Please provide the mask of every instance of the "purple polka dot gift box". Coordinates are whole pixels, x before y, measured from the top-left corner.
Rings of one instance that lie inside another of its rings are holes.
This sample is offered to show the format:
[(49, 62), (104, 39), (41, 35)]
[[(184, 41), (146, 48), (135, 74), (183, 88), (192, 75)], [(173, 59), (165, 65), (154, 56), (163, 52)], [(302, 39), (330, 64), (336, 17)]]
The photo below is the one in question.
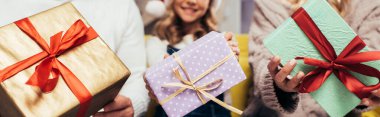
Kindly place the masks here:
[(235, 85), (244, 80), (246, 77), (234, 54), (231, 50), (223, 34), (215, 32), (211, 32), (176, 53), (150, 68), (146, 72), (146, 79), (157, 98), (167, 114), (171, 117), (183, 116), (211, 100), (231, 111), (240, 114), (243, 112), (231, 106), (216, 98), (219, 95), (228, 90)]

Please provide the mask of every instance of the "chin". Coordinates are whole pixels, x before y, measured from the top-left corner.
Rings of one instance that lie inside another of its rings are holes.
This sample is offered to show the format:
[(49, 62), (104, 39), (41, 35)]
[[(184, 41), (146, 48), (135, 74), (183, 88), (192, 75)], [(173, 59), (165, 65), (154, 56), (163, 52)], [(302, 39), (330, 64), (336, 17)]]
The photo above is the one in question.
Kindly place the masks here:
[(191, 23), (195, 22), (195, 20), (183, 20), (184, 23)]
[(192, 23), (196, 21), (197, 20), (192, 17), (187, 17), (185, 18), (181, 18), (184, 23)]

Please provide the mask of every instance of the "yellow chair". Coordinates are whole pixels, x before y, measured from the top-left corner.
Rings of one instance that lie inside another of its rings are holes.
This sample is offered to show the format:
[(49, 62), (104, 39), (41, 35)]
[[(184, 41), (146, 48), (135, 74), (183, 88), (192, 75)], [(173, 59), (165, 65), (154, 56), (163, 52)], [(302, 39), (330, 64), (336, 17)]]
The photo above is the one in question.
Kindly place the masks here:
[(370, 111), (362, 113), (362, 117), (380, 117), (380, 108), (375, 108), (377, 109), (374, 109)]
[[(240, 53), (239, 58), (239, 62), (243, 70), (247, 77), (247, 79), (235, 86), (231, 88), (231, 90), (232, 106), (233, 106), (241, 110), (243, 110), (245, 109), (247, 105), (248, 95), (248, 89), (252, 82), (251, 76), (252, 74), (249, 63), (248, 62), (248, 35), (246, 34), (242, 34), (240, 35), (236, 35), (236, 38), (239, 44)], [(238, 117), (240, 116), (234, 113), (231, 113), (232, 117)]]

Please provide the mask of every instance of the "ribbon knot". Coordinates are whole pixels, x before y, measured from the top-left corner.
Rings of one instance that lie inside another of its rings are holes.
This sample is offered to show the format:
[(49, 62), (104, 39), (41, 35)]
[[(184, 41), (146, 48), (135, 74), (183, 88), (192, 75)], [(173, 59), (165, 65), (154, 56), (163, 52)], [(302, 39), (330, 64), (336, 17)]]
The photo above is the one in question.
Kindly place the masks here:
[[(78, 45), (74, 44), (79, 42), (82, 43), (86, 42), (83, 37), (84, 37), (89, 30), (81, 20), (79, 20), (74, 23), (72, 27), (67, 30), (63, 36), (63, 31), (59, 32), (54, 35), (50, 37), (50, 47), (43, 41), (37, 44), (43, 49), (43, 53), (47, 53), (46, 54), (41, 63), (37, 66), (35, 71), (26, 84), (39, 87), (40, 88), (42, 92), (50, 92), (56, 87), (58, 80), (59, 76), (61, 73), (62, 69), (58, 68), (58, 64), (63, 64), (56, 58), (64, 52)], [(35, 35), (34, 39), (42, 39), (42, 37), (38, 35)], [(80, 42), (80, 41), (84, 41), (85, 42)]]
[(361, 99), (369, 96), (371, 91), (375, 90), (380, 88), (380, 82), (375, 85), (367, 86), (355, 77), (348, 72), (350, 71), (355, 72), (364, 75), (380, 79), (380, 74), (379, 70), (367, 65), (361, 63), (371, 61), (380, 60), (380, 51), (359, 52), (366, 46), (359, 36), (356, 36), (343, 50), (337, 57), (337, 55), (332, 45), (323, 34), (313, 20), (302, 7), (291, 16), (299, 27), (313, 44), (321, 55), (325, 59), (329, 62), (312, 58), (302, 57), (296, 57), (296, 59), (300, 59), (304, 61), (304, 65), (305, 64), (318, 67), (306, 75), (300, 86), (300, 93), (309, 93), (314, 91), (318, 89), (326, 80), (333, 72), (341, 82), (345, 85), (347, 89)]
[(345, 65), (340, 64), (335, 62), (336, 61), (332, 61), (331, 60), (329, 69), (332, 70), (336, 69), (343, 70), (347, 70), (347, 67), (346, 69)]
[(338, 68), (339, 64), (336, 64), (335, 61), (331, 61), (330, 64), (330, 69), (338, 69), (339, 67)]
[(180, 89), (176, 91), (172, 94), (170, 95), (166, 98), (160, 101), (161, 106), (176, 96), (188, 89), (195, 91), (198, 97), (203, 104), (204, 104), (208, 101), (205, 101), (204, 97), (206, 97), (220, 105), (240, 115), (242, 114), (242, 111), (231, 106), (216, 98), (212, 95), (207, 92), (207, 91), (211, 91), (216, 89), (222, 85), (223, 81), (223, 79), (217, 79), (213, 81), (211, 81), (200, 86), (196, 86), (195, 83), (206, 76), (206, 75), (210, 73), (220, 66), (232, 57), (234, 56), (234, 52), (228, 55), (221, 60), (219, 61), (204, 72), (192, 80), (189, 75), (186, 68), (179, 57), (176, 53), (172, 54), (174, 59), (182, 70), (186, 77), (186, 79), (182, 76), (180, 72), (178, 67), (173, 69), (174, 76), (180, 81), (180, 83), (174, 82), (176, 83), (167, 83), (162, 85), (162, 87), (180, 87)]
[(48, 58), (56, 58), (59, 57), (55, 54), (49, 54)]
[(296, 60), (304, 60), (306, 64), (319, 67), (327, 70), (347, 70), (347, 69), (344, 64), (337, 63), (335, 60), (328, 62), (312, 58), (304, 57), (296, 57)]
[[(217, 88), (222, 85), (223, 79), (219, 79), (206, 83), (201, 86), (195, 86), (194, 82), (188, 79), (189, 80), (185, 80), (181, 74), (180, 75), (179, 68), (174, 68), (173, 70), (176, 78), (182, 82), (180, 83), (168, 83), (163, 85), (162, 87), (181, 87), (192, 90), (196, 91), (198, 97), (204, 105), (206, 102), (203, 96), (202, 95), (204, 92), (213, 90)], [(187, 72), (184, 73), (187, 74)]]

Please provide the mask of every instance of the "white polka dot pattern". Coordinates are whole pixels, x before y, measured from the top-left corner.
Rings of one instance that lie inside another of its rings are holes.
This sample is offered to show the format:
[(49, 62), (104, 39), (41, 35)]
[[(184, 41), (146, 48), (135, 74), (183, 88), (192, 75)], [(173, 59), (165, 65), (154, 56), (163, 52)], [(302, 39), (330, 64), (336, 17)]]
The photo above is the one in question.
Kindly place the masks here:
[[(177, 53), (181, 59), (184, 65), (187, 69), (189, 74), (193, 78), (201, 74), (211, 66), (215, 64), (218, 60), (219, 61), (232, 52), (225, 40), (224, 36), (220, 33), (215, 32), (211, 32), (188, 46)], [(146, 75), (147, 80), (158, 99), (158, 100), (162, 100), (166, 98), (180, 88), (163, 88), (162, 85), (166, 83), (181, 82), (175, 78), (173, 72), (173, 68), (179, 67), (177, 63), (173, 60), (172, 56), (171, 56), (147, 70)], [(208, 92), (215, 96), (219, 95), (227, 90), (233, 86), (244, 80), (246, 77), (238, 62), (235, 57), (231, 57), (230, 59), (218, 68), (194, 84), (197, 86), (199, 86), (214, 80), (222, 78), (223, 82), (221, 86), (214, 90)], [(177, 117), (183, 116), (202, 105), (201, 101), (198, 98), (195, 91), (191, 90), (186, 90), (166, 103), (162, 105), (162, 106), (167, 114), (172, 117)], [(181, 68), (180, 72), (185, 78), (185, 76)], [(207, 102), (210, 99), (205, 98)]]

